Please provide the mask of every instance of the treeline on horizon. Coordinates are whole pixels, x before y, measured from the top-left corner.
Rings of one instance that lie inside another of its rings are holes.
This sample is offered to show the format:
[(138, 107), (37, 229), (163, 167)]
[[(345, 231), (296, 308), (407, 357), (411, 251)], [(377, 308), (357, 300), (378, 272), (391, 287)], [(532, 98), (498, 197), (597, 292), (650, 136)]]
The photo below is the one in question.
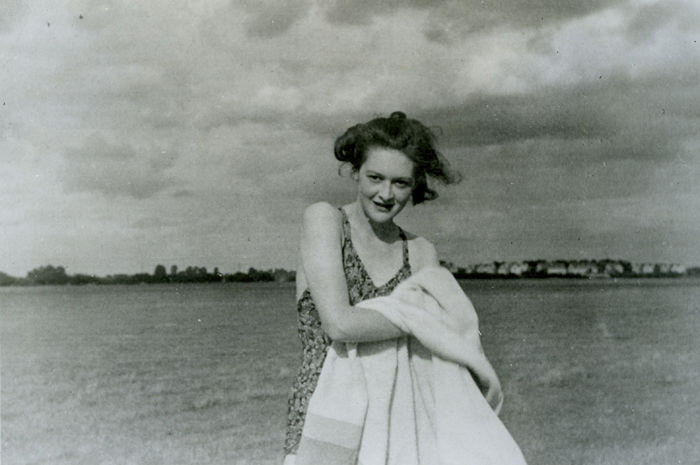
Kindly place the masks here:
[(149, 284), (172, 283), (210, 283), (233, 282), (291, 282), (295, 280), (296, 272), (282, 269), (266, 270), (258, 270), (251, 267), (246, 273), (238, 272), (231, 274), (222, 274), (216, 267), (212, 272), (208, 272), (206, 267), (189, 267), (179, 271), (177, 266), (173, 265), (169, 273), (163, 265), (157, 265), (153, 273), (119, 274), (100, 277), (94, 275), (80, 274), (69, 275), (63, 266), (56, 266), (48, 265), (31, 270), (24, 278), (12, 277), (0, 271), (0, 286), (66, 285), (111, 284)]
[(458, 267), (448, 262), (441, 262), (442, 265), (449, 269), (457, 279), (515, 279), (520, 278), (529, 279), (564, 278), (586, 279), (603, 278), (671, 278), (689, 276), (700, 277), (700, 267), (688, 267), (678, 264), (648, 263), (633, 263), (626, 260), (603, 259), (601, 260), (536, 260), (513, 262), (501, 262), (497, 261), (462, 267)]
[[(449, 262), (441, 261), (442, 265), (450, 270), (457, 279), (532, 279), (565, 278), (591, 279), (596, 278), (660, 278), (689, 276), (700, 277), (700, 267), (686, 267), (682, 265), (656, 264), (650, 263), (636, 264), (623, 260), (558, 260), (552, 261), (538, 260), (515, 262), (493, 262), (459, 267)], [(14, 277), (0, 271), (0, 286), (116, 284), (210, 283), (243, 282), (293, 282), (296, 278), (296, 272), (283, 269), (260, 270), (250, 267), (247, 272), (238, 272), (231, 274), (220, 273), (217, 267), (211, 273), (204, 267), (188, 267), (182, 271), (174, 264), (168, 273), (165, 266), (158, 264), (152, 274), (146, 273), (109, 275), (105, 277), (83, 274), (68, 275), (63, 266), (48, 265), (31, 270), (24, 278)]]

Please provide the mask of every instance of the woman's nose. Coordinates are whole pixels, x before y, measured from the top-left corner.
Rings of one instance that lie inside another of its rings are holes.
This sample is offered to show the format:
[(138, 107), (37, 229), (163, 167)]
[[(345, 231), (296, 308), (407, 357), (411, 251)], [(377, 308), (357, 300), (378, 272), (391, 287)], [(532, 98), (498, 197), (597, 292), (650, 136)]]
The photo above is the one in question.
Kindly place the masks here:
[(393, 199), (393, 190), (391, 182), (384, 182), (381, 186), (379, 193), (380, 198), (383, 200), (387, 201)]

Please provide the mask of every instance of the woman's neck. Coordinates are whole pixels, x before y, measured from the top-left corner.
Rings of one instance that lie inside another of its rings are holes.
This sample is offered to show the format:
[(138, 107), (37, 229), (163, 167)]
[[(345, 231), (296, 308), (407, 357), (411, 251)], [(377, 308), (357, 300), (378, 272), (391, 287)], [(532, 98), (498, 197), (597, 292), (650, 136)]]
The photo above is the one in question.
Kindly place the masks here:
[(399, 228), (392, 220), (385, 223), (378, 223), (371, 220), (367, 217), (359, 201), (356, 201), (346, 207), (347, 211), (357, 220), (354, 225), (364, 234), (376, 236), (380, 241), (391, 243), (399, 236)]

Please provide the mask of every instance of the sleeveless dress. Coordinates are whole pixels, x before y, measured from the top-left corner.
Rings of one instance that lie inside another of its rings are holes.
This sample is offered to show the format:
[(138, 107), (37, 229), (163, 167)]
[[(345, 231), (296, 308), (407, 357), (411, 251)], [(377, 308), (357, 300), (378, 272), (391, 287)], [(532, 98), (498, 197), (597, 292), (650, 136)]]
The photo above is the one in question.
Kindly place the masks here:
[[(296, 454), (299, 444), (309, 401), (316, 387), (325, 358), (332, 341), (322, 328), (318, 312), (307, 287), (297, 304), (299, 320), (298, 325), (298, 333), (302, 343), (301, 366), (292, 387), (292, 392), (288, 402), (287, 430), (284, 447), (285, 455)], [(340, 208), (343, 224), (343, 242), (342, 246), (343, 266), (349, 294), (349, 301), (352, 306), (366, 299), (389, 295), (399, 283), (411, 276), (407, 238), (403, 230), (399, 230), (403, 245), (403, 265), (391, 279), (380, 287), (375, 286), (352, 244), (350, 226), (346, 213)]]

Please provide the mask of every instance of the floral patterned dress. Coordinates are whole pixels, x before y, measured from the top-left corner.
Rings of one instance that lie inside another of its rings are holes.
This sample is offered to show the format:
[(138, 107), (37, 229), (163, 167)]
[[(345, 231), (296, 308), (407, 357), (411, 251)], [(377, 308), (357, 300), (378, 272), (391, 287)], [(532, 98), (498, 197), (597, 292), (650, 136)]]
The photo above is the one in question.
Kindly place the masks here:
[[(298, 448), (309, 401), (316, 387), (325, 358), (332, 341), (322, 328), (318, 312), (312, 299), (310, 291), (306, 288), (297, 304), (299, 318), (298, 333), (303, 345), (300, 369), (293, 384), (291, 395), (288, 402), (288, 414), (286, 438), (284, 448), (286, 454), (295, 454)], [(397, 285), (411, 275), (409, 260), (407, 236), (400, 229), (400, 236), (403, 242), (403, 264), (394, 277), (380, 287), (375, 286), (360, 259), (352, 243), (349, 222), (344, 210), (340, 209), (343, 220), (343, 243), (342, 248), (343, 264), (349, 295), (349, 303), (353, 305), (370, 298), (389, 295)]]

